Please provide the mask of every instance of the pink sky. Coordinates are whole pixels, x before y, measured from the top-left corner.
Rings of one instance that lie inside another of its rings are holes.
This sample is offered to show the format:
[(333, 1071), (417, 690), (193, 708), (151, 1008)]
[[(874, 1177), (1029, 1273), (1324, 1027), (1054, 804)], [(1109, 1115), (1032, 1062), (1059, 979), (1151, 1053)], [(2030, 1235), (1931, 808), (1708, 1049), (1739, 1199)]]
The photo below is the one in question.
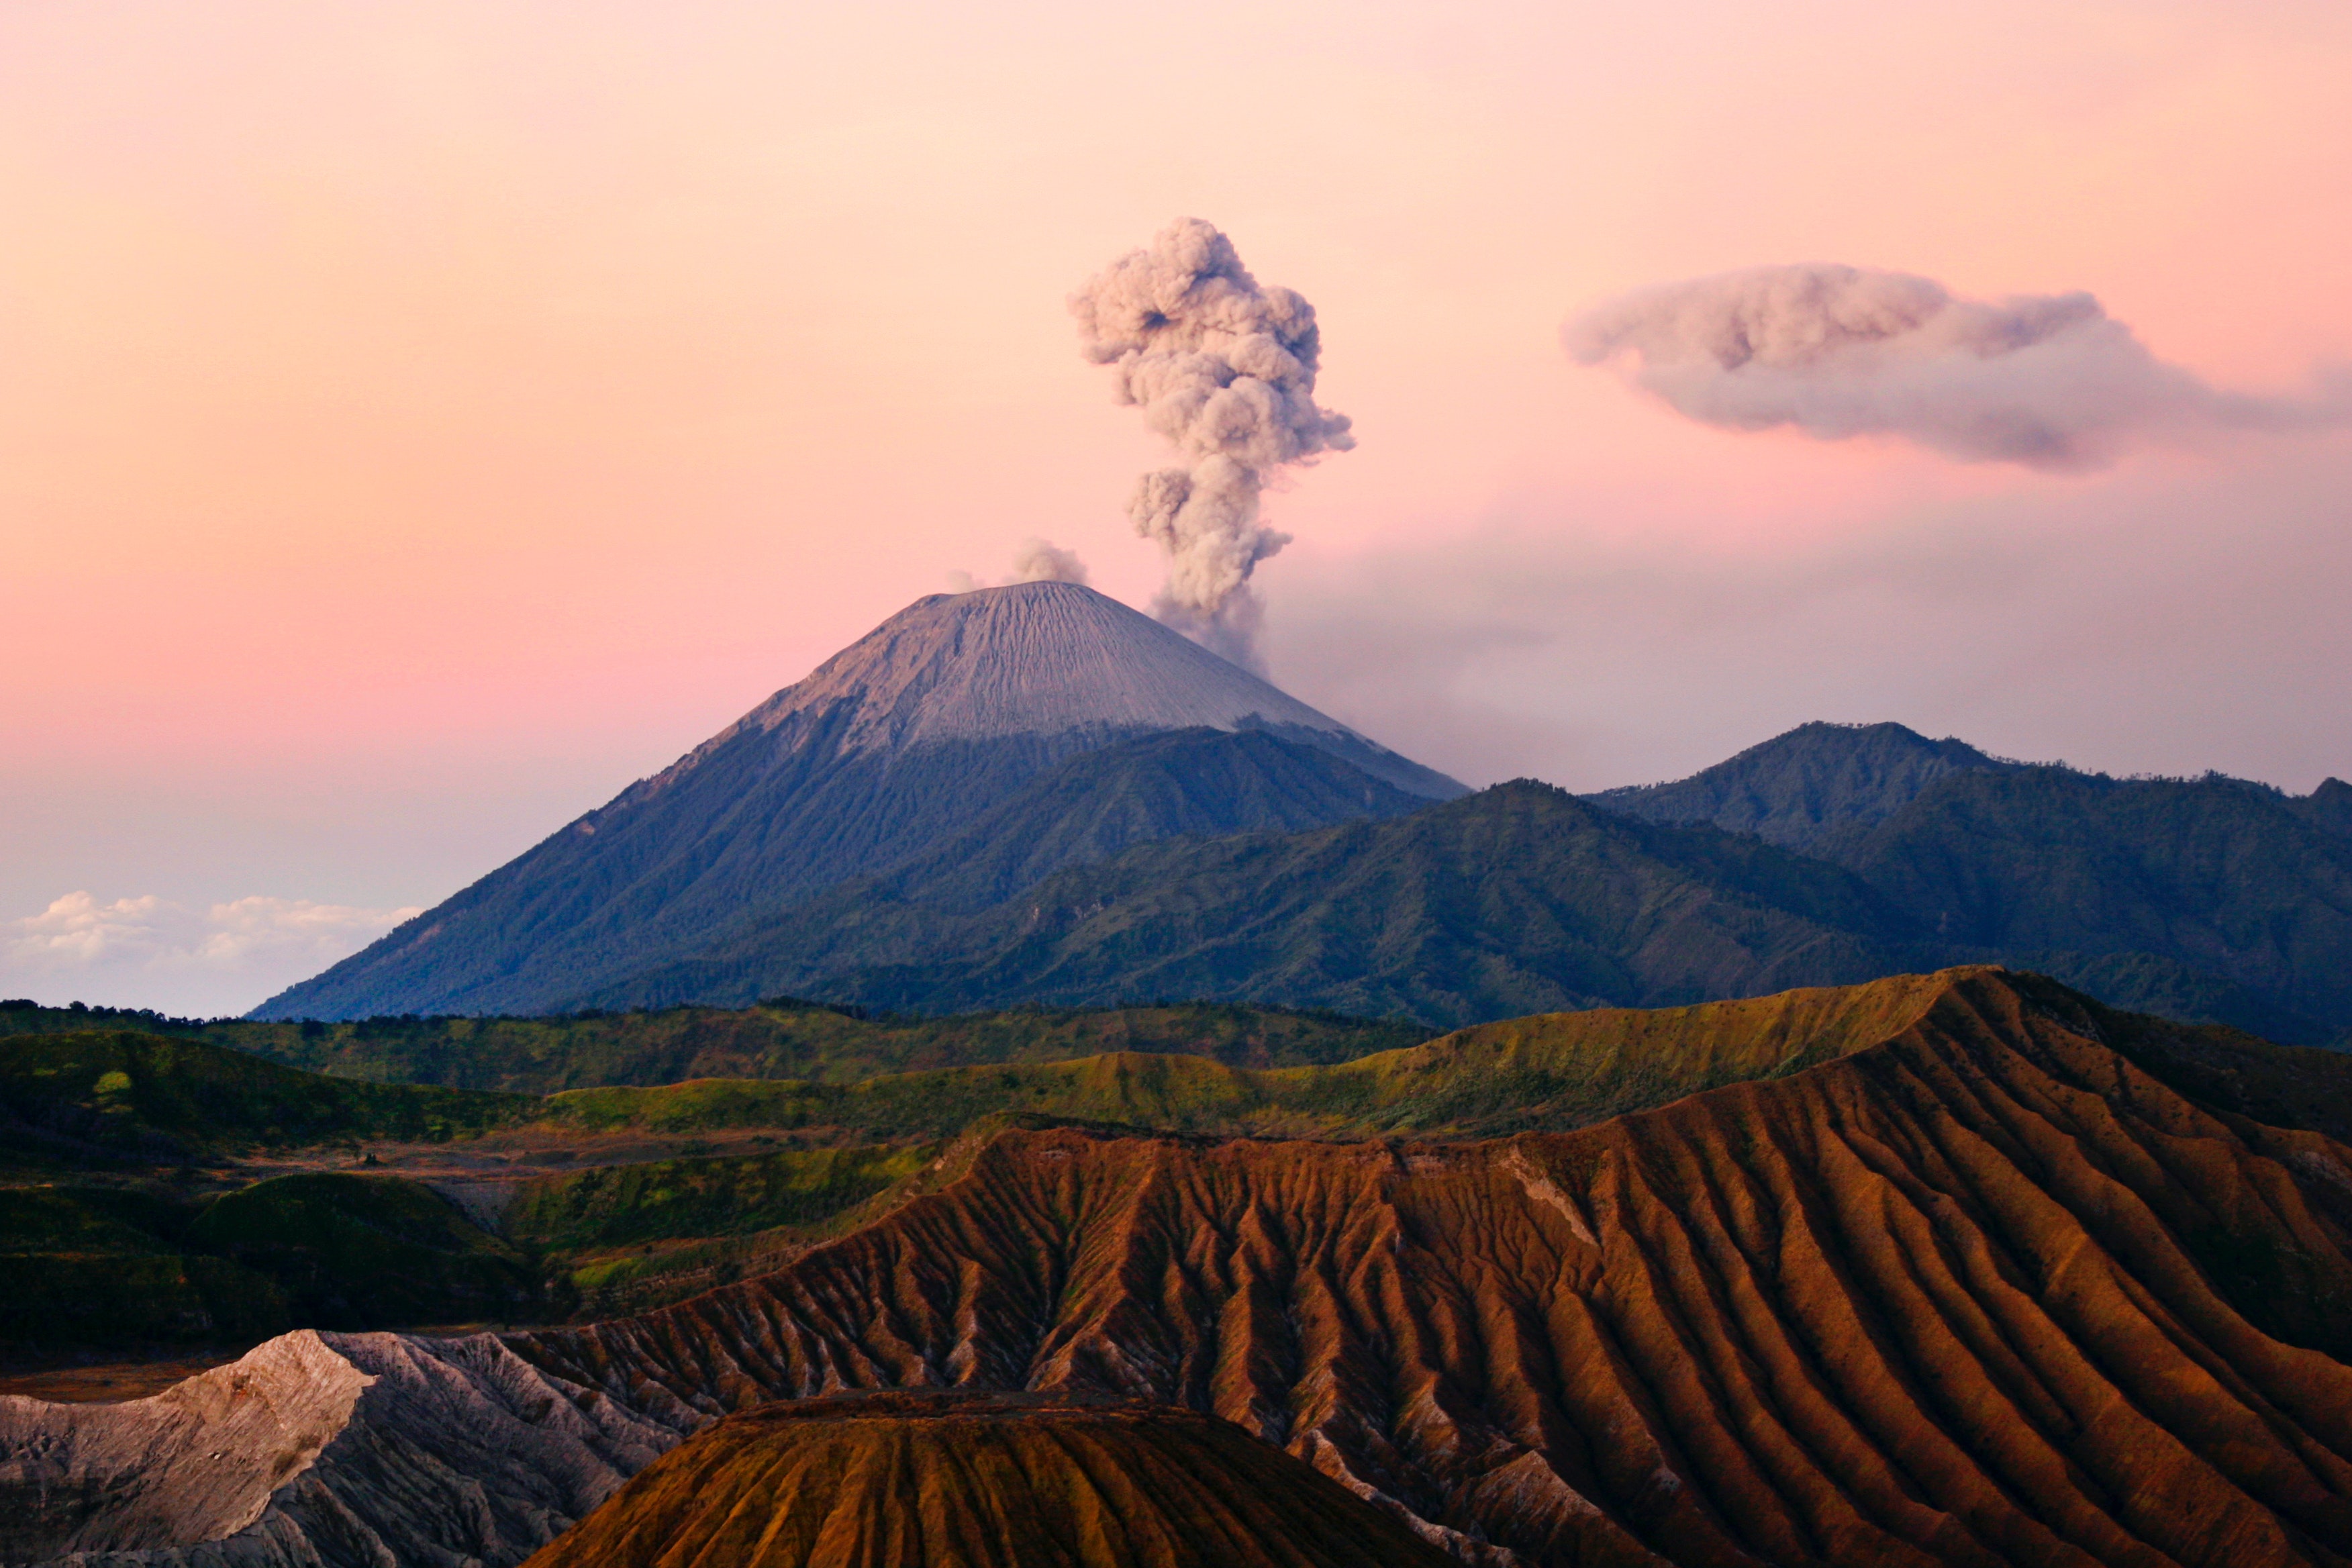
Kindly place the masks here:
[[(0, 992), (227, 1009), (315, 968), (321, 934), (439, 899), (687, 748), (957, 569), (997, 575), (1025, 535), (1076, 547), (1105, 590), (1145, 603), (1159, 564), (1120, 513), (1132, 476), (1161, 455), (1076, 352), (1065, 295), (1179, 213), (1219, 223), (1260, 278), (1306, 293), (1326, 331), (1320, 400), (1353, 417), (1360, 442), (1273, 500), (1297, 544), (1261, 570), (1276, 679), (1386, 742), (1473, 782), (1530, 773), (1580, 789), (1682, 773), (1805, 719), (1897, 720), (2004, 752), (2126, 772), (2226, 770), (2302, 790), (2352, 769), (2352, 439), (2247, 437), (2071, 478), (1952, 463), (1906, 447), (1706, 429), (1561, 354), (1559, 322), (1621, 289), (1756, 263), (1822, 259), (1917, 271), (1970, 296), (2090, 289), (2160, 356), (2228, 387), (2287, 392), (2352, 353), (2351, 9), (2309, 5), (111, 5), (84, 0), (0, 9), (0, 505), (12, 639), (0, 689)], [(255, 930), (262, 898), (299, 937), (189, 958), (220, 932)], [(145, 899), (181, 911), (173, 933), (104, 942)]]

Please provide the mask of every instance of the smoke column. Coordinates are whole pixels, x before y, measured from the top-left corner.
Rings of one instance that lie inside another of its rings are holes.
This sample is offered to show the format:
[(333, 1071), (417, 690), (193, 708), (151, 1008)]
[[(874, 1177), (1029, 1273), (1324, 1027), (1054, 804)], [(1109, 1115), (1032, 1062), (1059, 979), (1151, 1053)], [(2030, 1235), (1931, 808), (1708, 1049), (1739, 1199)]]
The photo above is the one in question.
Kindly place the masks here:
[(2186, 370), (2161, 363), (2087, 292), (1973, 301), (1922, 277), (1826, 264), (1755, 268), (1646, 289), (1612, 300), (1569, 322), (1561, 336), (1570, 356), (1586, 364), (1634, 361), (1628, 378), (1692, 418), (1720, 426), (1753, 430), (1790, 425), (1825, 440), (1870, 434), (1897, 435), (1963, 461), (2006, 461), (2051, 471), (2101, 468), (2134, 445), (2189, 440), (2219, 429), (2312, 429), (2344, 423), (2352, 404), (2341, 384), (2316, 400), (2273, 399), (2221, 393)]
[(1156, 616), (1237, 663), (1256, 668), (1255, 637), (1262, 610), (1248, 583), (1255, 566), (1290, 541), (1260, 521), (1260, 495), (1274, 472), (1354, 445), (1347, 418), (1314, 404), (1320, 340), (1312, 307), (1290, 289), (1260, 287), (1243, 266), (1228, 237), (1205, 221), (1184, 217), (1097, 274), (1070, 301), (1088, 361), (1113, 367), (1117, 401), (1141, 408), (1147, 425), (1171, 443), (1184, 465), (1143, 475), (1128, 507), (1139, 533), (1160, 543), (1169, 557), (1169, 577), (1153, 607)]
[(1088, 579), (1087, 571), (1076, 552), (1038, 537), (1025, 541), (1014, 559), (1013, 574), (1008, 581), (1013, 584), (1045, 581), (1064, 582), (1085, 585)]

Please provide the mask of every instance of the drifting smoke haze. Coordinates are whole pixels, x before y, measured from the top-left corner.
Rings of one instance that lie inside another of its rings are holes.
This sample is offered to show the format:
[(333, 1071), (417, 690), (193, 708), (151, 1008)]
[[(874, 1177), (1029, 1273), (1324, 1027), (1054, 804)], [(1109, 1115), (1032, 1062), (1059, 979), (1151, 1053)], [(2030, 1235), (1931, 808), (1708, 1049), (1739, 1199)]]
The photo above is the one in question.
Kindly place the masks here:
[(1355, 445), (1346, 417), (1317, 406), (1313, 396), (1320, 338), (1311, 305), (1288, 288), (1261, 288), (1243, 266), (1230, 239), (1208, 222), (1186, 217), (1098, 273), (1070, 300), (1087, 360), (1113, 367), (1117, 400), (1141, 408), (1148, 426), (1175, 447), (1184, 465), (1143, 475), (1128, 507), (1139, 533), (1160, 543), (1169, 557), (1169, 577), (1153, 608), (1158, 617), (1239, 664), (1257, 667), (1255, 638), (1262, 610), (1249, 584), (1255, 566), (1290, 541), (1261, 521), (1261, 493), (1275, 472)]
[[(1086, 586), (1089, 573), (1076, 552), (1034, 537), (1025, 540), (1013, 556), (1012, 572), (1000, 585), (1045, 581), (1066, 582)], [(948, 573), (949, 587), (955, 593), (969, 593), (987, 585), (968, 571), (957, 570)]]
[(2088, 293), (1967, 300), (1927, 278), (1835, 265), (1762, 267), (1642, 290), (1602, 304), (1563, 328), (1566, 349), (1580, 363), (1629, 363), (1629, 379), (1691, 417), (1718, 426), (1754, 430), (1790, 425), (1822, 439), (1893, 434), (1963, 461), (2004, 461), (2053, 471), (2102, 468), (2135, 446), (2190, 440), (2220, 429), (2298, 430), (2344, 424), (2352, 405), (2343, 385), (2310, 401), (2227, 394), (2157, 358)]
[(1063, 582), (1084, 585), (1089, 581), (1087, 569), (1076, 552), (1042, 539), (1026, 540), (1014, 557), (1013, 575), (1008, 581), (1014, 584), (1044, 581)]

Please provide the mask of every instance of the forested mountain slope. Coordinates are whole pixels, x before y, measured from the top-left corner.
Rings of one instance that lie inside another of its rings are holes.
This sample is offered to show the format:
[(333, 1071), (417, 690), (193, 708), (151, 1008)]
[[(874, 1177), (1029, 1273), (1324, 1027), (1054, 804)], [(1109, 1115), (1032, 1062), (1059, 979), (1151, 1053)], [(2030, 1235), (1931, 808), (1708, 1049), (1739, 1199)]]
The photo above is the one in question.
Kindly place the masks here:
[(835, 889), (583, 1001), (607, 1006), (660, 1005), (688, 997), (728, 1003), (782, 990), (868, 1006), (946, 1012), (1030, 1002), (1097, 1005), (1145, 997), (1201, 997), (1409, 1016), (1437, 1026), (1583, 1005), (1658, 1005), (1975, 961), (2047, 970), (2119, 1005), (2234, 1026), (2294, 1043), (2333, 1043), (2352, 1030), (2352, 839), (2317, 824), (2288, 796), (2233, 780), (2116, 780), (2054, 767), (2002, 767), (1952, 771), (1883, 817), (1822, 835), (1809, 856), (1707, 826), (1640, 823), (1526, 780), (1399, 816), (1301, 834), (1155, 839), (1028, 883), (1055, 831), (1077, 792), (1057, 793), (891, 875)]
[(1813, 721), (1750, 748), (1684, 780), (1614, 789), (1584, 797), (1612, 811), (1661, 823), (1706, 823), (1733, 831), (1749, 832), (1785, 847), (1810, 850), (1842, 829), (1877, 823), (1918, 796), (1925, 789), (1958, 772), (2008, 770), (2019, 764), (1994, 758), (1956, 739), (1930, 740), (1897, 723), (1844, 725)]
[(1653, 1005), (1859, 980), (1911, 967), (1906, 918), (1850, 872), (1717, 829), (1657, 826), (1603, 813), (1549, 786), (1524, 781), (1401, 816), (1299, 834), (1169, 840), (1138, 846), (1108, 863), (1063, 871), (1009, 900), (974, 911), (956, 897), (932, 901), (923, 883), (861, 884), (804, 905), (712, 951), (585, 999), (604, 1005), (648, 1005), (685, 994), (722, 1000), (786, 990), (877, 1006), (950, 1011), (1025, 999), (1076, 1005), (1152, 996), (1267, 1000), (1376, 1017), (1397, 1013), (1441, 1025), (1599, 1005)]
[(1872, 828), (1849, 830), (1820, 851), (1859, 875), (1945, 943), (2026, 959), (2043, 952), (2154, 954), (2246, 988), (2280, 1007), (2340, 1029), (2352, 1025), (2352, 839), (2315, 823), (2278, 792), (2234, 780), (2116, 780), (2061, 768), (2039, 767), (1949, 776)]

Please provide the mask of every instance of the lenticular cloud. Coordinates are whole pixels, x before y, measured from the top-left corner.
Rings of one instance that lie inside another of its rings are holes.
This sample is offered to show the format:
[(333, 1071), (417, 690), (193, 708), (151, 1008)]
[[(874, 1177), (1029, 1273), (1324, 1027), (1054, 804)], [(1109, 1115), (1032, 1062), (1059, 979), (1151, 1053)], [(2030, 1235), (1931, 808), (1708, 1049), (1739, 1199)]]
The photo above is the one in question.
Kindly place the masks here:
[(2341, 388), (2318, 400), (2273, 399), (2225, 393), (2157, 358), (2087, 292), (1980, 301), (1956, 297), (1930, 279), (1834, 264), (1756, 268), (1638, 291), (1595, 308), (1563, 328), (1563, 343), (1580, 363), (1623, 365), (1630, 379), (1692, 418), (1724, 427), (1756, 430), (1790, 425), (1825, 440), (1875, 434), (1902, 437), (1963, 461), (2005, 461), (2053, 471), (2099, 468), (2134, 446), (2187, 439), (2215, 429), (2308, 429), (2343, 423), (2352, 405)]
[(1260, 287), (1243, 266), (1229, 237), (1207, 222), (1186, 217), (1168, 226), (1146, 247), (1119, 258), (1070, 299), (1088, 360), (1114, 367), (1117, 400), (1141, 408), (1148, 426), (1175, 447), (1183, 465), (1143, 475), (1128, 508), (1139, 533), (1159, 542), (1169, 556), (1169, 577), (1153, 610), (1160, 619), (1237, 662), (1255, 664), (1254, 640), (1260, 609), (1248, 583), (1255, 566), (1290, 541), (1260, 521), (1260, 494), (1276, 470), (1354, 446), (1347, 417), (1318, 407), (1313, 400), (1320, 339), (1311, 305), (1290, 289)]

